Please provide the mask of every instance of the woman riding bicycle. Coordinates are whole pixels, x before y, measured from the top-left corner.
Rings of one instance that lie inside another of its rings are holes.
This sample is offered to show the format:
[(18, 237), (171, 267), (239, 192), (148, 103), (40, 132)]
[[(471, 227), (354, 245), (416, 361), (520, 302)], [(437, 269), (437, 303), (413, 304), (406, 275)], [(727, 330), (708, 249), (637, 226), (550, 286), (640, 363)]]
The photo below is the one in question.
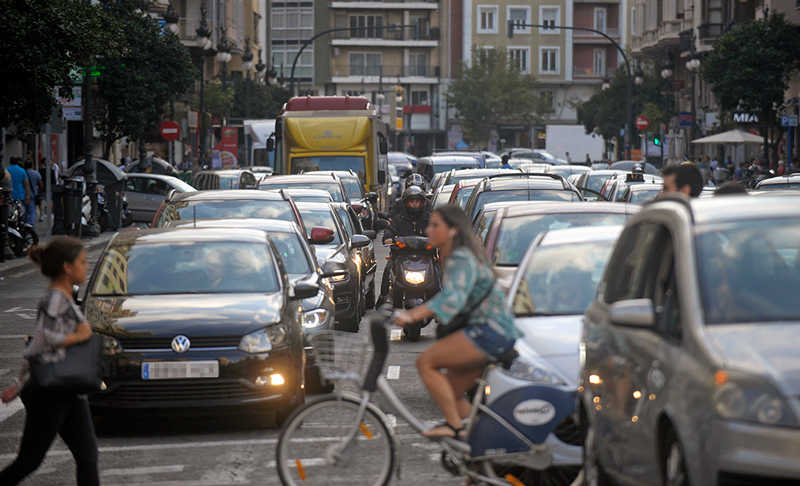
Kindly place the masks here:
[(397, 310), (394, 321), (400, 326), (436, 316), (441, 326), (446, 326), (460, 313), (467, 312), (465, 327), (437, 341), (418, 357), (416, 364), (422, 380), (444, 414), (445, 422), (426, 431), (426, 437), (458, 437), (463, 428), (462, 419), (467, 417), (471, 407), (464, 394), (474, 385), (488, 361), (498, 358), (513, 348), (515, 340), (521, 335), (514, 326), (513, 318), (504, 305), (505, 296), (500, 287), (496, 285), (495, 276), (482, 246), (473, 233), (469, 219), (458, 206), (448, 205), (434, 209), (427, 227), (427, 234), (432, 246), (439, 249), (443, 269), (442, 290), (426, 303), (408, 310)]

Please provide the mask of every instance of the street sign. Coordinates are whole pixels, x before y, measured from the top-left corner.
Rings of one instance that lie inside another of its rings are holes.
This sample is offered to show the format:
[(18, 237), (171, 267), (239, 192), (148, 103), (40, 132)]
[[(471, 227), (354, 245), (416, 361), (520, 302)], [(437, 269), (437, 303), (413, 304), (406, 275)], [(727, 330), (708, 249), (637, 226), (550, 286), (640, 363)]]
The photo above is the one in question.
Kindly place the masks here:
[(691, 112), (680, 112), (679, 115), (679, 126), (684, 127), (689, 127), (693, 125), (693, 117)]
[(649, 125), (649, 121), (645, 116), (641, 115), (636, 118), (636, 119), (635, 123), (638, 130), (645, 130), (647, 129)]
[(798, 125), (798, 116), (796, 115), (782, 115), (781, 118), (781, 126), (786, 127), (797, 127)]
[(166, 120), (161, 124), (160, 129), (160, 133), (163, 139), (167, 141), (172, 141), (177, 140), (180, 135), (180, 126), (175, 122), (170, 120)]

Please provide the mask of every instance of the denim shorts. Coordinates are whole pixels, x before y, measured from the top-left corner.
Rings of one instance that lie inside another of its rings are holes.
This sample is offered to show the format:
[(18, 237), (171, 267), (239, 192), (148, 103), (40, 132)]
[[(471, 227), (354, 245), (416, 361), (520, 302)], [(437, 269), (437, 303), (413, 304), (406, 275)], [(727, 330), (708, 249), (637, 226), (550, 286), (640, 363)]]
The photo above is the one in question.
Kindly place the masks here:
[(488, 324), (475, 324), (473, 325), (468, 325), (463, 331), (466, 337), (480, 350), (489, 357), (497, 358), (513, 348), (515, 341), (498, 332)]

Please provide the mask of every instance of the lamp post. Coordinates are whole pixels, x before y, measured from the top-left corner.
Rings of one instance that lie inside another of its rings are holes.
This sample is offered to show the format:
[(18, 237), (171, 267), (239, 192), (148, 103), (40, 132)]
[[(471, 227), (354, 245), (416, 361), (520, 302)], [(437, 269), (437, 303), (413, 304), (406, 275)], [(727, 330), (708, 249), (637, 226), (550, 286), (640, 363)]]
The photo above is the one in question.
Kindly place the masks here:
[[(692, 73), (691, 86), (691, 121), (692, 123), (690, 129), (690, 142), (696, 138), (696, 133), (695, 131), (697, 123), (696, 118), (696, 86), (697, 72), (701, 66), (701, 62), (696, 56), (687, 61), (686, 64), (686, 68)], [(693, 144), (689, 143), (689, 151), (693, 161), (695, 157), (694, 150), (695, 148)]]
[[(663, 126), (666, 132), (666, 126), (667, 114), (669, 110), (668, 102), (669, 86), (668, 82), (673, 74), (673, 67), (671, 62), (668, 57), (666, 62), (660, 73), (662, 78), (666, 83), (664, 100), (665, 99), (664, 121)], [(662, 168), (664, 164), (664, 142), (666, 139), (666, 133), (662, 133), (662, 142), (660, 146), (660, 159)], [(675, 145), (673, 140), (673, 147)]]
[(216, 59), (222, 63), (223, 70), (222, 71), (222, 81), (223, 87), (227, 87), (227, 63), (231, 60), (232, 56), (230, 52), (231, 50), (231, 45), (227, 38), (227, 29), (221, 25), (219, 28), (219, 39), (216, 57)]
[(203, 4), (200, 8), (201, 14), (201, 19), (199, 27), (195, 31), (201, 50), (200, 89), (199, 109), (198, 118), (198, 125), (200, 145), (197, 163), (201, 169), (205, 164), (205, 159), (207, 150), (206, 145), (205, 106), (204, 92), (205, 90), (205, 82), (204, 78), (205, 72), (205, 58), (213, 54), (211, 36), (211, 32), (208, 27), (207, 20), (207, 10)]
[(174, 0), (170, 0), (168, 6), (166, 13), (163, 16), (167, 29), (172, 33), (177, 35), (179, 30), (179, 25), (178, 25), (180, 18), (177, 14), (174, 8), (173, 1)]

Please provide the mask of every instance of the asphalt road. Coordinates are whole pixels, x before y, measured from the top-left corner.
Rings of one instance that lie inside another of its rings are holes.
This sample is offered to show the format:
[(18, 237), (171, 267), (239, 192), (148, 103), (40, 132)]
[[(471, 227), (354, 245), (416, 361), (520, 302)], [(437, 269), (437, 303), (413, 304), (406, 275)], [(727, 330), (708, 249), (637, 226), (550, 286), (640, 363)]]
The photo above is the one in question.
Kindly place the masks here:
[[(273, 428), (257, 417), (219, 413), (200, 417), (164, 416), (139, 412), (117, 416), (103, 424), (103, 432), (99, 439), (101, 481), (104, 485), (193, 486), (268, 484), (280, 484), (274, 465), (275, 449), (279, 430)], [(13, 272), (0, 275), (0, 388), (11, 382), (19, 367), (24, 337), (34, 330), (36, 304), (48, 282), (30, 265)], [(420, 384), (414, 365), (415, 358), (432, 342), (433, 327), (423, 330), (423, 339), (417, 343), (393, 342), (386, 372), (401, 399), (424, 421), (440, 421), (440, 413)], [(394, 482), (399, 485), (416, 485), (432, 482), (443, 485), (463, 485), (465, 480), (452, 477), (440, 467), (438, 449), (418, 436), (405, 422), (398, 418), (395, 427), (402, 476)], [(75, 469), (70, 453), (58, 438), (40, 468), (23, 485), (41, 486), (74, 484)], [(25, 415), (21, 402), (16, 400), (8, 405), (0, 405), (0, 469), (14, 459), (20, 441)], [(379, 244), (375, 251), (379, 261), (378, 275), (382, 275), (385, 251)], [(95, 265), (101, 249), (89, 253), (90, 264)], [(393, 413), (378, 398), (377, 403), (388, 413)]]

